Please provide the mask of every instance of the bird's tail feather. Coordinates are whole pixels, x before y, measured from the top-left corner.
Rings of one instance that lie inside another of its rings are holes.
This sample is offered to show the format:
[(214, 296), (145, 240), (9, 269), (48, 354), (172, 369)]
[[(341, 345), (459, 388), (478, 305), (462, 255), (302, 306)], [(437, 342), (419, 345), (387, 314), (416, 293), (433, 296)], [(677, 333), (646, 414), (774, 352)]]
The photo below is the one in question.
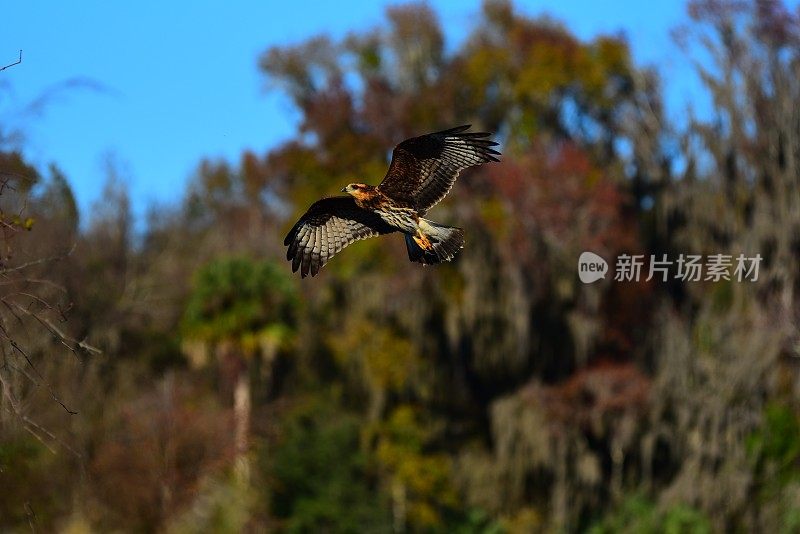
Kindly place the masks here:
[(443, 225), (424, 219), (420, 218), (419, 225), (421, 236), (417, 236), (406, 234), (405, 238), (410, 261), (426, 264), (434, 264), (451, 260), (464, 245), (464, 234), (462, 229)]

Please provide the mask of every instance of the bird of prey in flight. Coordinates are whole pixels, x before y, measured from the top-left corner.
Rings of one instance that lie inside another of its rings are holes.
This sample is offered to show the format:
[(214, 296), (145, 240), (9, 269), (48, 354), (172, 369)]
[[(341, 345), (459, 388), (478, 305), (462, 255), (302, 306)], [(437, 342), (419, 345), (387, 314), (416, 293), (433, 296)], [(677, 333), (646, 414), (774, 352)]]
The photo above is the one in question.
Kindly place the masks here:
[(300, 268), (302, 277), (313, 276), (337, 253), (354, 241), (398, 231), (403, 232), (410, 260), (424, 264), (434, 264), (451, 260), (464, 245), (463, 229), (445, 226), (423, 218), (427, 210), (444, 198), (463, 169), (488, 162), (496, 162), (499, 152), (491, 148), (498, 144), (488, 139), (489, 133), (467, 132), (471, 125), (465, 125), (408, 139), (395, 146), (387, 174), (377, 187), (353, 182), (342, 189), (346, 196), (327, 197), (315, 202), (291, 229), (283, 242), (294, 273)]

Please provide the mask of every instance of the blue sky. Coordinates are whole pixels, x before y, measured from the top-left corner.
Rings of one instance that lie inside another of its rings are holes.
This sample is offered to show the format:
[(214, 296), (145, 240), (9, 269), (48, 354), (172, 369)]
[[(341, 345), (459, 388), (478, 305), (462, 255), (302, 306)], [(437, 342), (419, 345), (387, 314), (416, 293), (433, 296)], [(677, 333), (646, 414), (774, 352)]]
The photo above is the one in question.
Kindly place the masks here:
[[(298, 118), (285, 95), (266, 91), (265, 81), (256, 68), (258, 55), (270, 45), (295, 43), (322, 32), (339, 38), (350, 31), (366, 30), (383, 22), (384, 7), (398, 2), (345, 1), (241, 2), (129, 2), (44, 0), (33, 2), (11, 2), (3, 7), (4, 28), (0, 36), (0, 64), (12, 63), (23, 48), (23, 63), (0, 73), (0, 125), (21, 128), (25, 135), (20, 144), (28, 159), (42, 169), (54, 161), (66, 173), (84, 211), (101, 198), (110, 160), (130, 190), (135, 213), (141, 215), (150, 204), (180, 201), (192, 172), (203, 157), (221, 157), (235, 162), (245, 148), (260, 154), (292, 135)], [(638, 64), (656, 65), (666, 82), (670, 114), (680, 113), (697, 92), (687, 58), (671, 43), (670, 30), (685, 20), (685, 8), (682, 2), (540, 0), (515, 2), (516, 9), (528, 15), (546, 14), (565, 23), (579, 37), (588, 39), (600, 33), (626, 33)], [(429, 2), (443, 22), (449, 46), (456, 46), (477, 23), (481, 2), (474, 0)], [(46, 107), (30, 106), (44, 94), (50, 95)]]

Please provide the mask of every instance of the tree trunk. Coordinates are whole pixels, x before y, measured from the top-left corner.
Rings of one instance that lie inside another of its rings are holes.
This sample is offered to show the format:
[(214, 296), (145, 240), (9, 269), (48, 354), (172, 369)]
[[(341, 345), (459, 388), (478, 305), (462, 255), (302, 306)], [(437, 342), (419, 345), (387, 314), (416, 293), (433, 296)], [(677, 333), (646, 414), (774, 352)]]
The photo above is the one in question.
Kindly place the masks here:
[(246, 362), (242, 361), (238, 372), (234, 389), (234, 415), (235, 435), (234, 433), (236, 459), (235, 459), (237, 474), (245, 481), (249, 479), (249, 465), (247, 456), (249, 441), (251, 406), (251, 395), (248, 369), (249, 367)]

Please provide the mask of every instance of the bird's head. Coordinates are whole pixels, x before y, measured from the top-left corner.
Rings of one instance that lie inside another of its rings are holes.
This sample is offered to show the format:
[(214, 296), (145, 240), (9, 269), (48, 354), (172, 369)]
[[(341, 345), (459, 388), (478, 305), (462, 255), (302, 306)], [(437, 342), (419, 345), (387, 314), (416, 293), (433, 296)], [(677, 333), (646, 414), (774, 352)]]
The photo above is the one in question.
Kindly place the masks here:
[(372, 187), (362, 183), (351, 183), (344, 187), (341, 191), (349, 194), (355, 197), (363, 196), (370, 191)]

